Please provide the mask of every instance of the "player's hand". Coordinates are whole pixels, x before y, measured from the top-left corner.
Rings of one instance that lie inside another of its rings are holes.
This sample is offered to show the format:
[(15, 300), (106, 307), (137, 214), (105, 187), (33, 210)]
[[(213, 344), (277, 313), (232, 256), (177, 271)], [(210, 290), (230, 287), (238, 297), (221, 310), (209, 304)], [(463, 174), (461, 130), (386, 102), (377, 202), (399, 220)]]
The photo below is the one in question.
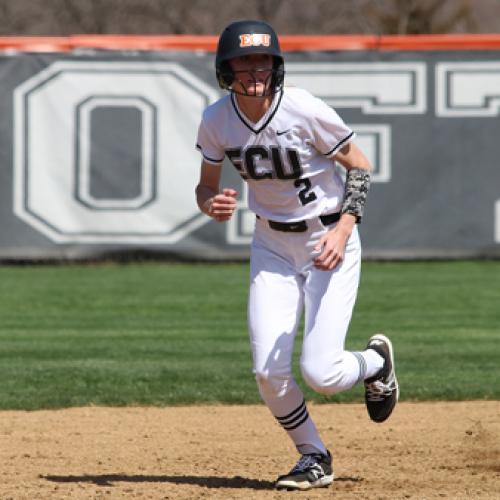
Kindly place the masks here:
[(322, 270), (328, 271), (333, 269), (343, 261), (348, 240), (352, 232), (354, 226), (355, 218), (350, 216), (343, 216), (339, 222), (334, 228), (323, 234), (314, 248), (314, 251), (320, 253), (313, 260), (315, 267)]
[(230, 219), (236, 209), (236, 197), (239, 193), (235, 190), (230, 188), (224, 188), (222, 192), (214, 196), (209, 202), (208, 215), (220, 223)]

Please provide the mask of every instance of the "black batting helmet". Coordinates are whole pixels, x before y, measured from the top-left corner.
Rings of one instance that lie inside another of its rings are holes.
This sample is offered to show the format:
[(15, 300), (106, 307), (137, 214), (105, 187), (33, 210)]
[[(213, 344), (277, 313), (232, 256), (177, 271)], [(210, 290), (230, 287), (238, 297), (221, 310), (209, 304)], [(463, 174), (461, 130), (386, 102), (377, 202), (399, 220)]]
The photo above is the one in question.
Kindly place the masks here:
[(233, 58), (250, 54), (270, 54), (273, 58), (273, 66), (271, 84), (271, 92), (274, 93), (282, 88), (284, 79), (284, 62), (277, 35), (272, 27), (265, 22), (253, 20), (244, 20), (231, 23), (225, 28), (220, 36), (218, 44), (215, 63), (217, 80), (221, 88), (231, 90), (231, 85), (234, 81), (235, 77), (234, 73), (228, 61)]

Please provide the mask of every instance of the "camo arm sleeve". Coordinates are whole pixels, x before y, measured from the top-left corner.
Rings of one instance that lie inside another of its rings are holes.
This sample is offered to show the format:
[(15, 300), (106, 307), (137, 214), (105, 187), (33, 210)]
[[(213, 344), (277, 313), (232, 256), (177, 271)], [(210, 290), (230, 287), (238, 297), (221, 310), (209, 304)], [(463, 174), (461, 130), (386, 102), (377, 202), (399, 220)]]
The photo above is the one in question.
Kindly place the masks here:
[(362, 218), (368, 192), (370, 185), (370, 173), (365, 169), (357, 168), (353, 168), (347, 171), (344, 193), (344, 198), (341, 213), (346, 213), (354, 215), (358, 224)]

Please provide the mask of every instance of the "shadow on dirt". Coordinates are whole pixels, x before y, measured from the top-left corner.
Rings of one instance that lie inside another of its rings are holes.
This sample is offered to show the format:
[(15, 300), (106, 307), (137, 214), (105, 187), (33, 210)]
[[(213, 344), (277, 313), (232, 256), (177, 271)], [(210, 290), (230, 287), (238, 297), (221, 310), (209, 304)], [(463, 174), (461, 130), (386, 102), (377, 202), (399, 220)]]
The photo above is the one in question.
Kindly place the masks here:
[(49, 481), (60, 483), (92, 483), (99, 486), (112, 486), (117, 482), (140, 483), (169, 483), (195, 485), (211, 488), (246, 488), (258, 490), (271, 489), (275, 486), (273, 482), (246, 478), (238, 476), (233, 477), (201, 476), (179, 476), (157, 475), (137, 475), (115, 474), (104, 474), (101, 475), (61, 476), (52, 475), (40, 476), (40, 477)]
[[(228, 477), (206, 476), (179, 476), (157, 475), (137, 475), (115, 474), (104, 474), (102, 475), (72, 475), (64, 476), (52, 475), (40, 476), (40, 478), (57, 483), (91, 483), (100, 486), (112, 486), (117, 482), (142, 483), (169, 483), (195, 485), (211, 488), (245, 488), (257, 490), (263, 490), (274, 489), (274, 483), (269, 481), (245, 478), (240, 476)], [(339, 477), (334, 481), (345, 481), (360, 482), (363, 478), (353, 477)]]

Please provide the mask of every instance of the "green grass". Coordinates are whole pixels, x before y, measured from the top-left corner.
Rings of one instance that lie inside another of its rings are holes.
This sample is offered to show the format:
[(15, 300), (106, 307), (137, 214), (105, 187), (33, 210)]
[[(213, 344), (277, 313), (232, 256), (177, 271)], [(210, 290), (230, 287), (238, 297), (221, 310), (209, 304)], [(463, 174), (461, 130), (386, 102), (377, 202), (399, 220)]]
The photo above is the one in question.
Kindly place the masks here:
[[(246, 326), (246, 305), (248, 268), (246, 264), (211, 265), (205, 264), (138, 263), (125, 265), (111, 264), (89, 265), (0, 267), (0, 409), (35, 409), (83, 405), (180, 404), (199, 402), (250, 403), (260, 401), (252, 373)], [(500, 399), (500, 266), (500, 262), (471, 262), (364, 263), (359, 295), (346, 345), (351, 350), (363, 349), (369, 335), (381, 329), (394, 339), (403, 400), (453, 399)], [(295, 368), (299, 381), (309, 397), (319, 401), (361, 401), (361, 388), (329, 398), (312, 394), (302, 383), (296, 364), (300, 348), (300, 336), (296, 345)]]

